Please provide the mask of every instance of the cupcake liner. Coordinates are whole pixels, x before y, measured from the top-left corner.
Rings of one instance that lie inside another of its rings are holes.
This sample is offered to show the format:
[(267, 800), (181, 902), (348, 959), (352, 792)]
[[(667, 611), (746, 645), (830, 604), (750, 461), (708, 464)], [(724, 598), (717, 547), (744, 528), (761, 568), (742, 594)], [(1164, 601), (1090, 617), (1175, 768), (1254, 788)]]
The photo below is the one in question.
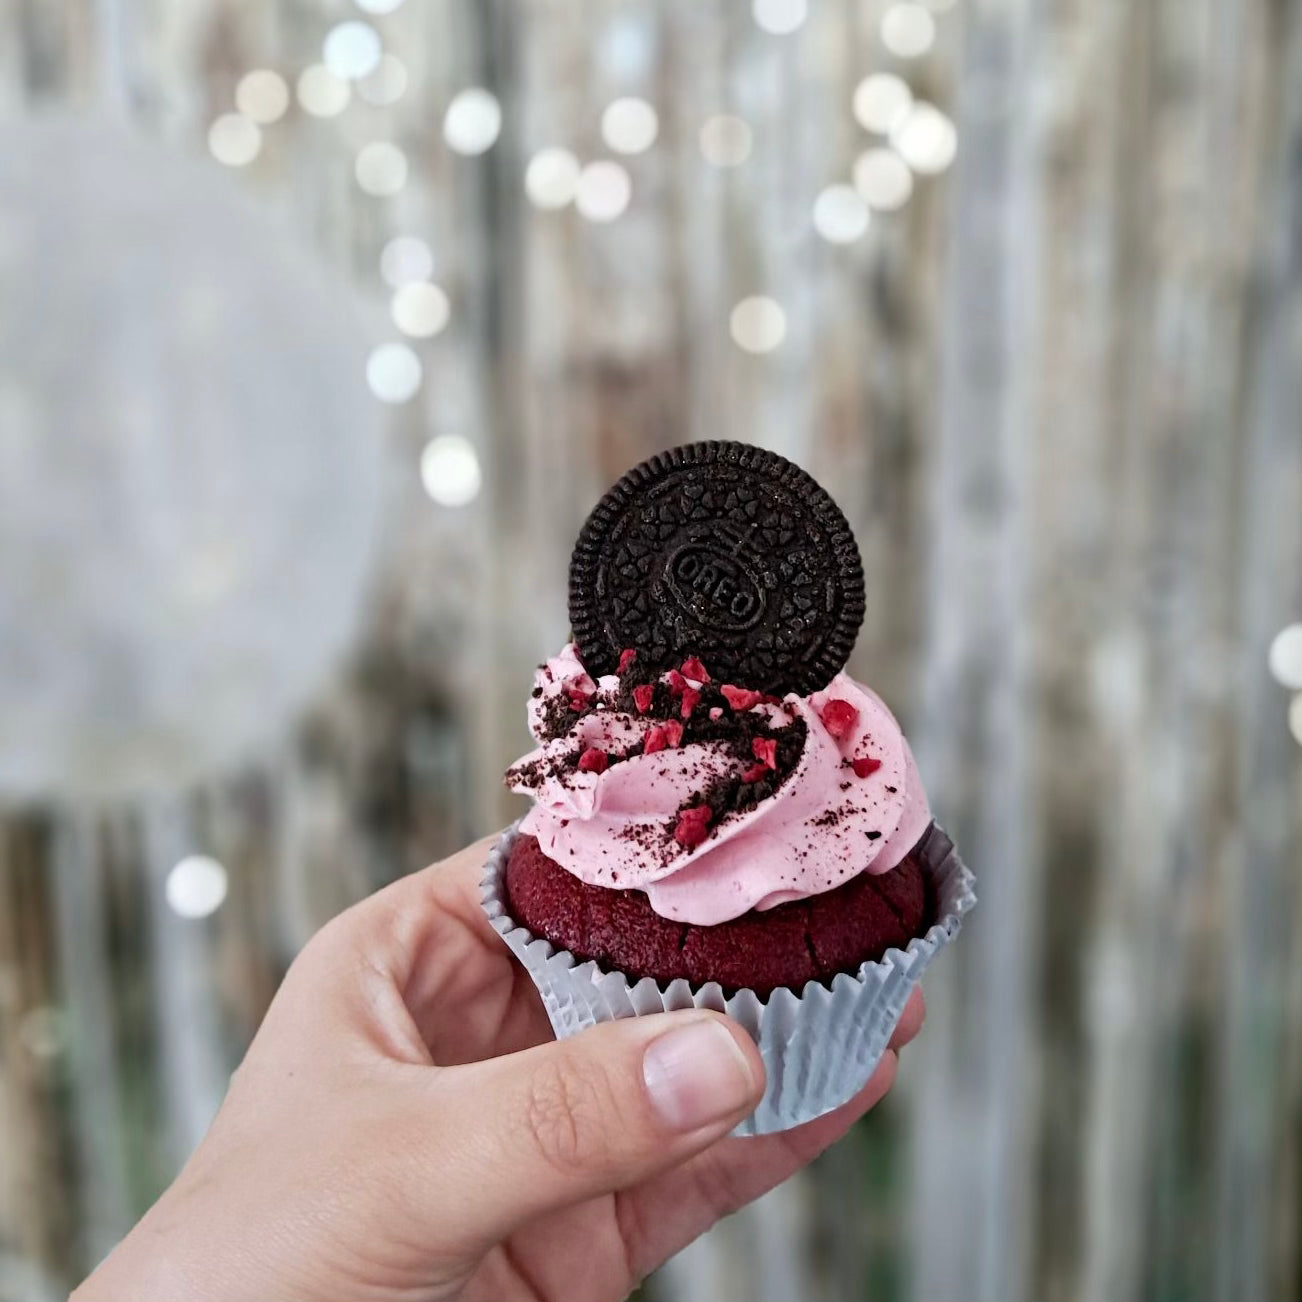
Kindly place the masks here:
[(518, 924), (507, 912), (504, 875), (519, 824), (507, 830), (489, 856), (482, 882), (482, 901), (493, 926), (525, 967), (542, 996), (556, 1036), (560, 1039), (604, 1021), (695, 1007), (724, 1012), (744, 1027), (758, 1046), (768, 1073), (768, 1086), (759, 1107), (734, 1130), (736, 1135), (759, 1135), (789, 1129), (829, 1112), (850, 1099), (868, 1081), (884, 1052), (914, 986), (939, 951), (957, 936), (963, 916), (976, 904), (975, 881), (946, 834), (933, 823), (916, 851), (936, 891), (938, 922), (904, 949), (892, 948), (878, 961), (865, 963), (854, 973), (840, 973), (828, 985), (810, 981), (799, 995), (783, 987), (764, 999), (746, 989), (727, 998), (716, 981), (694, 988), (681, 977), (663, 986), (648, 977), (635, 981), (618, 971), (606, 971), (594, 961), (582, 961)]

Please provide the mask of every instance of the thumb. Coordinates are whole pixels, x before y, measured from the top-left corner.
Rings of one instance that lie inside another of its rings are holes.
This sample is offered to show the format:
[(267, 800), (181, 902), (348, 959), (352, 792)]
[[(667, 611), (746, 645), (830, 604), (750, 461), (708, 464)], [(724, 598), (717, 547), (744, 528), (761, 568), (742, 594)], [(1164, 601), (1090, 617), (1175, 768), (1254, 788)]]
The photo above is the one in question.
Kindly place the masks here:
[(545, 1211), (624, 1188), (688, 1158), (722, 1137), (757, 1105), (764, 1092), (764, 1066), (752, 1041), (734, 1021), (713, 1012), (691, 1010), (604, 1023), (573, 1037), (491, 1060), (425, 1074), (424, 1128), (431, 1144), (426, 1201), (451, 1239), (489, 1244)]

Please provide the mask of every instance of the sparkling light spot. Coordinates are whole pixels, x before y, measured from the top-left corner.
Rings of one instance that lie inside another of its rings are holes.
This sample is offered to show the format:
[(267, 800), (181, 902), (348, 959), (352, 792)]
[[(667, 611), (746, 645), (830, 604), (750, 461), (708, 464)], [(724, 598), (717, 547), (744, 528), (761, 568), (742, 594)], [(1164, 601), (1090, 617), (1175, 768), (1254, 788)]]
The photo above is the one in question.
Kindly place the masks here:
[(478, 497), (482, 484), (482, 473), (475, 449), (465, 438), (454, 435), (435, 437), (424, 449), (421, 459), (421, 477), (425, 488), (431, 498), (440, 505), (454, 507), (466, 505)]
[(358, 94), (365, 102), (374, 106), (383, 107), (397, 102), (407, 90), (408, 74), (405, 64), (394, 55), (385, 54), (375, 70), (357, 83)]
[(399, 236), (390, 240), (382, 250), (380, 263), (381, 275), (390, 286), (397, 289), (408, 283), (427, 280), (434, 270), (434, 257), (427, 243), (415, 236)]
[(249, 72), (238, 83), (235, 96), (236, 105), (239, 111), (252, 121), (261, 124), (271, 124), (283, 117), (288, 108), (290, 100), (289, 88), (281, 75), (273, 70), (262, 69)]
[(379, 197), (387, 197), (399, 193), (406, 184), (408, 173), (408, 163), (403, 151), (391, 143), (382, 141), (369, 143), (358, 153), (355, 165), (355, 173), (358, 184), (368, 194)]
[(609, 148), (621, 154), (632, 155), (644, 152), (655, 142), (659, 127), (657, 112), (649, 102), (639, 98), (627, 97), (613, 100), (604, 111), (601, 122), (602, 137)]
[(599, 160), (584, 167), (580, 172), (575, 193), (575, 206), (582, 216), (593, 222), (603, 223), (615, 220), (626, 210), (631, 198), (631, 181), (627, 172), (620, 164), (606, 160)]
[(770, 352), (780, 346), (786, 336), (786, 316), (781, 306), (770, 297), (752, 296), (742, 300), (735, 305), (730, 316), (730, 333), (737, 346), (750, 353), (761, 354)]
[(429, 338), (441, 332), (447, 324), (450, 316), (450, 305), (446, 293), (437, 284), (415, 281), (398, 288), (392, 299), (391, 314), (395, 325), (406, 335), (417, 338)]
[(853, 172), (855, 188), (869, 207), (881, 211), (893, 211), (902, 207), (909, 199), (913, 189), (912, 175), (903, 160), (889, 148), (879, 147), (865, 150), (854, 163)]
[(795, 32), (804, 24), (808, 14), (807, 0), (753, 0), (752, 12), (757, 25), (764, 31), (777, 35), (785, 35)]
[(501, 109), (497, 98), (487, 90), (480, 88), (472, 88), (459, 92), (448, 105), (443, 126), (444, 139), (452, 150), (460, 154), (472, 156), (484, 153), (496, 142), (501, 130)]
[(813, 223), (818, 234), (831, 243), (848, 244), (858, 240), (869, 227), (869, 210), (858, 192), (850, 186), (838, 184), (827, 187), (818, 196), (813, 207)]
[(538, 151), (530, 161), (526, 170), (525, 187), (528, 198), (536, 207), (546, 210), (557, 210), (565, 207), (574, 200), (581, 169), (577, 157), (566, 148), (550, 147)]
[(742, 118), (731, 115), (718, 115), (710, 118), (702, 125), (699, 137), (700, 150), (708, 163), (721, 168), (735, 167), (744, 163), (751, 153), (753, 140), (751, 128)]
[(934, 106), (923, 101), (917, 101), (891, 131), (891, 142), (906, 164), (917, 173), (928, 175), (943, 172), (954, 159), (957, 145), (956, 129), (948, 117)]
[(1295, 690), (1302, 690), (1302, 623), (1296, 623), (1283, 628), (1273, 640), (1269, 650), (1268, 662), (1271, 674), (1285, 687)]
[(883, 135), (888, 134), (905, 116), (913, 101), (912, 93), (907, 83), (897, 76), (889, 73), (877, 73), (866, 77), (857, 85), (853, 98), (853, 114), (865, 129)]
[(331, 118), (343, 112), (352, 98), (349, 82), (339, 77), (323, 64), (313, 64), (304, 70), (297, 81), (297, 94), (300, 105), (310, 115), (321, 118)]
[(234, 167), (247, 165), (257, 157), (261, 147), (261, 131), (257, 125), (241, 113), (226, 113), (214, 120), (209, 129), (209, 147), (214, 157), (223, 164)]
[(328, 33), (323, 45), (323, 61), (328, 69), (338, 77), (348, 80), (358, 80), (371, 74), (379, 65), (382, 54), (382, 45), (378, 32), (367, 23), (353, 20), (338, 24)]
[(401, 404), (411, 399), (420, 388), (423, 373), (420, 359), (410, 347), (401, 343), (387, 343), (374, 349), (367, 362), (367, 383), (375, 397), (388, 404)]
[(225, 900), (228, 888), (227, 872), (220, 862), (208, 856), (194, 855), (181, 859), (169, 872), (165, 882), (165, 895), (168, 905), (178, 916), (188, 919), (200, 919), (212, 915)]
[(892, 5), (883, 16), (880, 30), (883, 43), (890, 52), (900, 58), (914, 58), (925, 54), (933, 45), (936, 33), (935, 21), (927, 8), (918, 3), (898, 3)]
[(1302, 746), (1302, 694), (1294, 696), (1289, 708), (1288, 718), (1290, 731), (1297, 742)]

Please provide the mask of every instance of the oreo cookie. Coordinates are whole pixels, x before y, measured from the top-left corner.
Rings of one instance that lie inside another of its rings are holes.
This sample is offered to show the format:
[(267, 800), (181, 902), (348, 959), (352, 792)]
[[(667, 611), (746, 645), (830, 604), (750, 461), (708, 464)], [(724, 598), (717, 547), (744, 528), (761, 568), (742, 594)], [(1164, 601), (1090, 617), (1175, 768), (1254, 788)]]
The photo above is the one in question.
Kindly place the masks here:
[(581, 530), (570, 563), (569, 608), (574, 640), (590, 674), (615, 673), (622, 649), (636, 648), (638, 670), (675, 668), (689, 655), (699, 655), (715, 680), (773, 693), (809, 693), (823, 687), (844, 667), (865, 614), (862, 564), (850, 525), (828, 494), (802, 469), (776, 454), (742, 443), (713, 441), (686, 445), (657, 454), (627, 473), (597, 504)]

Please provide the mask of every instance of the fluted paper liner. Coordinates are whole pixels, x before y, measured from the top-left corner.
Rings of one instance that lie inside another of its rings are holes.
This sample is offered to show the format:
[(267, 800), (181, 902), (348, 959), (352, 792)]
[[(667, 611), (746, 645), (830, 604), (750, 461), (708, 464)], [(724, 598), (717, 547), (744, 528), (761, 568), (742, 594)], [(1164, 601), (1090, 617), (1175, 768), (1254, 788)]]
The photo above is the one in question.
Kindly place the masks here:
[(788, 1129), (816, 1118), (848, 1101), (868, 1081), (884, 1052), (914, 986), (939, 951), (957, 936), (963, 916), (976, 904), (975, 881), (946, 834), (934, 823), (915, 852), (936, 892), (938, 921), (904, 949), (892, 948), (878, 961), (865, 963), (854, 973), (840, 973), (827, 985), (811, 980), (799, 995), (783, 987), (764, 1000), (748, 989), (727, 998), (716, 981), (695, 988), (681, 977), (662, 987), (649, 977), (634, 981), (619, 971), (606, 971), (594, 961), (582, 961), (514, 921), (507, 912), (504, 874), (518, 825), (506, 831), (490, 855), (482, 883), (482, 901), (494, 927), (524, 966), (542, 995), (554, 1032), (560, 1039), (603, 1021), (694, 1007), (722, 1011), (741, 1024), (756, 1042), (767, 1068), (768, 1087), (759, 1107), (734, 1132), (739, 1135), (759, 1135)]

